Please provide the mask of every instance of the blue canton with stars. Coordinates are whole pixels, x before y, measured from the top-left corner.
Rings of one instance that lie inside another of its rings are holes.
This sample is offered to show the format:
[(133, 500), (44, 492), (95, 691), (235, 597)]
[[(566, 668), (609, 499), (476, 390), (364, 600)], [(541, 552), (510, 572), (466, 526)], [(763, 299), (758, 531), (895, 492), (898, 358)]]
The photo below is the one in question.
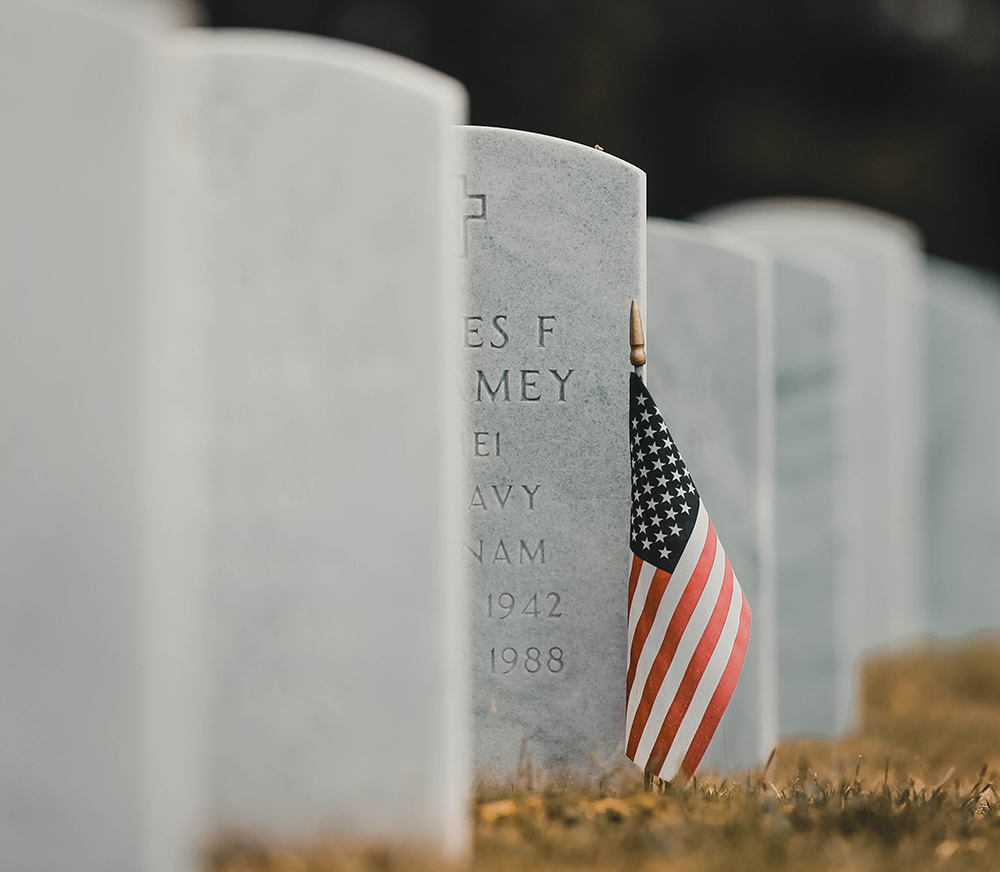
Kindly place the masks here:
[(632, 479), (631, 549), (639, 558), (667, 572), (673, 572), (694, 527), (699, 508), (700, 498), (677, 448), (649, 392), (638, 375), (632, 372), (630, 390), (630, 446)]

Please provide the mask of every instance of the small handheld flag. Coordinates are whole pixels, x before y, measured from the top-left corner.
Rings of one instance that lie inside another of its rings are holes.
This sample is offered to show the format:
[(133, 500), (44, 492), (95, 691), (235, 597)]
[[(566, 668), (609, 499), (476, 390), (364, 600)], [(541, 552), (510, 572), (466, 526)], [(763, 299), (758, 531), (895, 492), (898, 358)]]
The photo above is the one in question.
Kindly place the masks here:
[(750, 609), (696, 488), (658, 410), (638, 372), (646, 359), (638, 309), (633, 301), (631, 316), (631, 356), (630, 421), (632, 484), (631, 547), (633, 558), (628, 587), (628, 668), (626, 684), (627, 713), (626, 718), (627, 756), (649, 773), (670, 781), (682, 772), (686, 780), (694, 774), (707, 749), (733, 693), (745, 659), (750, 631)]

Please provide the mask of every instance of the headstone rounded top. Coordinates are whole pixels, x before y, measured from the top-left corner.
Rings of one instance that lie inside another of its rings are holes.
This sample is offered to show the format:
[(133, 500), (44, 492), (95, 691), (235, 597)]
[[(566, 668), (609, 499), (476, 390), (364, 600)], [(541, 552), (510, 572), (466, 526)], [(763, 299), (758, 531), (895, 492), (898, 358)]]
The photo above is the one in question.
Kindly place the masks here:
[(421, 94), (431, 93), (440, 99), (454, 102), (454, 110), (464, 117), (468, 95), (461, 83), (451, 77), (411, 60), (377, 49), (336, 39), (311, 35), (276, 31), (243, 29), (190, 29), (169, 35), (164, 42), (172, 53), (183, 54), (276, 59), (336, 68), (380, 80), (388, 86)]
[(647, 223), (647, 234), (650, 239), (660, 237), (679, 238), (727, 250), (763, 264), (771, 263), (771, 256), (764, 247), (746, 238), (716, 227), (696, 224), (690, 222), (650, 217)]
[(982, 305), (995, 306), (1000, 305), (1000, 275), (934, 257), (928, 257), (926, 265), (929, 286), (934, 292), (931, 302), (946, 302), (967, 311)]
[(506, 140), (511, 143), (520, 143), (526, 146), (533, 145), (540, 149), (564, 150), (567, 156), (572, 156), (584, 161), (590, 159), (597, 166), (607, 167), (617, 165), (627, 172), (644, 179), (646, 175), (644, 171), (630, 163), (607, 152), (597, 146), (590, 146), (548, 135), (508, 128), (470, 125), (466, 125), (461, 128), (470, 136), (486, 138), (492, 136), (499, 140)]
[(904, 219), (867, 206), (833, 199), (788, 197), (790, 198), (765, 198), (746, 201), (709, 210), (694, 216), (693, 221), (723, 226), (740, 227), (751, 221), (758, 227), (774, 224), (786, 225), (790, 222), (809, 222), (812, 227), (821, 229), (825, 234), (855, 238), (861, 233), (872, 237), (874, 243), (881, 244), (893, 239), (920, 250), (923, 246), (922, 235), (917, 227)]

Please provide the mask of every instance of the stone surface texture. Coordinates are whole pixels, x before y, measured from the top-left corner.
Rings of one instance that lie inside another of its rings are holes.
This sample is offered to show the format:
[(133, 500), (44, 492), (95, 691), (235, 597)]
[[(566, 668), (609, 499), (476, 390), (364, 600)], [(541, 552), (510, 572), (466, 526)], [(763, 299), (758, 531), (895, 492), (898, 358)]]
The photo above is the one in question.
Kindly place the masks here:
[(648, 224), (648, 264), (647, 383), (695, 482), (751, 608), (752, 620), (748, 653), (737, 689), (701, 766), (728, 771), (762, 763), (777, 740), (777, 697), (774, 538), (774, 438), (773, 283), (770, 259), (763, 249), (704, 227), (652, 218)]
[[(459, 556), (461, 516), (450, 501), (462, 464), (448, 444), (462, 410), (452, 390), (459, 306), (452, 126), (464, 120), (465, 94), (456, 83), (413, 63), (358, 46), (293, 35), (203, 32), (180, 35), (165, 45), (157, 67), (161, 109), (155, 138), (158, 216), (153, 254), (158, 355), (153, 431), (189, 430), (153, 444), (157, 484), (165, 505), (205, 504), (202, 519), (171, 518), (187, 532), (191, 555), (183, 572), (203, 578), (204, 643), (209, 687), (204, 702), (206, 799), (213, 832), (233, 830), (285, 840), (327, 836), (402, 841), (460, 854), (467, 842), (468, 718), (459, 656), (465, 613)], [(152, 543), (163, 560), (172, 561), (168, 536)], [(167, 337), (186, 340), (171, 356)]]
[(471, 576), (472, 637), (467, 660), (473, 683), (474, 758), (481, 777), (506, 782), (529, 764), (559, 777), (596, 775), (628, 762), (624, 756), (624, 709), (630, 494), (628, 435), (630, 302), (645, 310), (645, 175), (635, 167), (593, 148), (521, 131), (470, 127), (457, 132), (467, 162), (462, 186), (465, 232), (462, 247), (469, 286), (465, 317), (455, 338), (463, 351), (459, 385), (472, 418), (460, 441), (469, 479), (459, 503), (469, 522), (463, 557)]

